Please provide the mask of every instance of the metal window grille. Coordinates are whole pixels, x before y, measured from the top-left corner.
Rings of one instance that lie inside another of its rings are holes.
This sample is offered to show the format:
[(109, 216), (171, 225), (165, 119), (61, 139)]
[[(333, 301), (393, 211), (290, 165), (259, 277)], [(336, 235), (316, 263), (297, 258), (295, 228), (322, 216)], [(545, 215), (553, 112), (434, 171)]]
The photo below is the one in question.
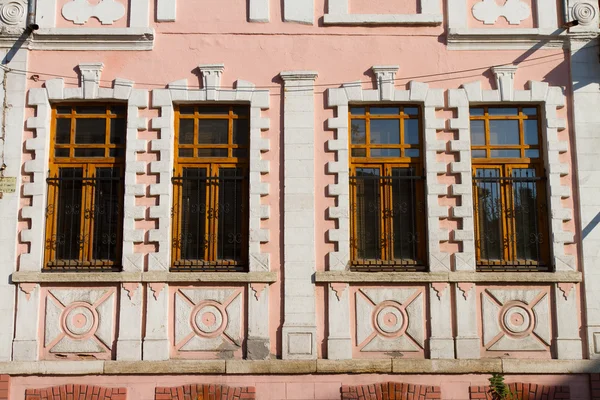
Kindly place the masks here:
[(173, 178), (174, 191), (173, 226), (172, 234), (174, 258), (172, 271), (246, 271), (247, 224), (245, 216), (247, 215), (247, 179), (239, 169), (221, 169), (218, 176), (207, 176), (207, 170), (200, 168), (184, 168), (182, 176)]
[(59, 168), (57, 174), (47, 179), (48, 187), (46, 254), (46, 269), (56, 271), (79, 269), (106, 270), (119, 270), (121, 264), (122, 236), (122, 213), (123, 179), (120, 168), (96, 168), (94, 174), (87, 176), (85, 168)]

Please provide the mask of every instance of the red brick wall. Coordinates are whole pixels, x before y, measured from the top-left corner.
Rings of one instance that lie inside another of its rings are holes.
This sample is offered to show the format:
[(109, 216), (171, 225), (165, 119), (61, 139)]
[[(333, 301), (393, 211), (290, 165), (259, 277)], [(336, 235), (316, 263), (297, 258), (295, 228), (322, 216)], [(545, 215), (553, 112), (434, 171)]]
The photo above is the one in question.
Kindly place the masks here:
[(10, 397), (10, 376), (8, 375), (0, 375), (0, 400), (8, 400)]
[[(567, 386), (547, 386), (525, 383), (512, 383), (508, 385), (510, 393), (514, 396), (510, 399), (519, 400), (529, 399), (552, 400), (570, 400), (570, 388)], [(493, 400), (489, 386), (470, 386), (470, 400)]]
[(369, 385), (355, 386), (342, 386), (341, 390), (342, 400), (423, 400), (441, 399), (441, 392), (439, 386), (431, 386), (417, 385), (402, 383), (389, 382)]
[(27, 389), (25, 395), (25, 400), (79, 400), (80, 398), (104, 400), (126, 400), (127, 396), (127, 389), (123, 388), (108, 388), (89, 385), (76, 385), (70, 384), (68, 385), (56, 386), (48, 388), (38, 389)]
[(591, 400), (600, 400), (600, 374), (590, 374), (590, 386)]
[(207, 384), (203, 385), (198, 385), (185, 385), (177, 387), (157, 387), (155, 391), (155, 400), (242, 400), (256, 400), (255, 387), (231, 387), (220, 385)]

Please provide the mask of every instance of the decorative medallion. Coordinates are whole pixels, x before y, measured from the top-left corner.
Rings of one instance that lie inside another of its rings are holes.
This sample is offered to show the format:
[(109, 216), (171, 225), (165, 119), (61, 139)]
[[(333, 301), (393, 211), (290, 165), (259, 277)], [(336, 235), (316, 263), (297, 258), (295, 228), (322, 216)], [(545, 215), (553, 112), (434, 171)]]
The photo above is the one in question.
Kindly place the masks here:
[(586, 25), (592, 23), (596, 17), (596, 10), (593, 4), (586, 2), (578, 2), (573, 6), (572, 11), (573, 18), (581, 23), (579, 24)]
[(4, 24), (9, 25), (17, 25), (23, 22), (26, 15), (26, 5), (19, 1), (8, 1), (0, 4), (0, 19)]

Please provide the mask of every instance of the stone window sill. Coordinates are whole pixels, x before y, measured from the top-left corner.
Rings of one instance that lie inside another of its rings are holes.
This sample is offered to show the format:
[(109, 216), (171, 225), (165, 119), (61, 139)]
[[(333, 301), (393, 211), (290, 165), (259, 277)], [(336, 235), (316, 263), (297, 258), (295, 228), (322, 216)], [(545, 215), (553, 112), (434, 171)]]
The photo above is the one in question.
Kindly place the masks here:
[(316, 272), (315, 282), (320, 283), (330, 283), (334, 282), (349, 283), (409, 283), (458, 282), (491, 283), (501, 282), (506, 283), (559, 283), (563, 282), (574, 283), (578, 283), (582, 281), (582, 274), (576, 271), (570, 272), (542, 272), (538, 273), (494, 272), (415, 272), (372, 272), (365, 273), (361, 272), (339, 271)]
[(125, 282), (163, 282), (167, 283), (176, 282), (213, 282), (217, 283), (221, 282), (234, 283), (272, 283), (278, 280), (277, 272), (262, 272), (234, 273), (222, 272), (190, 273), (182, 272), (178, 273), (168, 272), (123, 272), (91, 273), (87, 272), (79, 273), (49, 273), (20, 271), (12, 273), (12, 283), (102, 283)]
[(38, 30), (33, 34), (33, 38), (30, 43), (30, 48), (34, 50), (152, 50), (154, 42), (154, 30), (150, 28), (43, 28)]
[(401, 25), (412, 26), (416, 25), (427, 26), (438, 26), (442, 24), (443, 20), (442, 14), (361, 14), (325, 14), (323, 21), (324, 25)]

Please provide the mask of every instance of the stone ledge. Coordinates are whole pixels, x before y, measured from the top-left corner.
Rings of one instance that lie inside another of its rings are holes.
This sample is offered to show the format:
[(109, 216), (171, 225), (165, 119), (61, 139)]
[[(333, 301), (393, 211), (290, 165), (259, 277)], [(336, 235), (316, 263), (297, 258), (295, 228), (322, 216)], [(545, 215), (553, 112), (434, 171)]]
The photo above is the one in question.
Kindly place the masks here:
[(52, 361), (24, 362), (0, 362), (0, 374), (19, 375), (153, 375), (199, 374), (208, 375), (261, 375), (265, 374), (286, 375), (311, 374), (356, 374), (360, 373), (409, 374), (488, 374), (492, 373), (513, 374), (579, 374), (600, 373), (600, 364), (592, 360), (536, 360), (514, 359), (431, 360), (399, 359), (361, 360), (327, 360), (322, 359), (305, 361), (287, 360), (272, 360), (260, 361), (238, 360), (179, 360), (157, 361)]
[(340, 272), (334, 271), (326, 271), (324, 272), (316, 272), (315, 278), (315, 282), (320, 283), (342, 282), (343, 283), (377, 283), (383, 282), (402, 283), (421, 283), (444, 282), (456, 283), (463, 282), (486, 283), (558, 283), (562, 282), (577, 283), (582, 282), (582, 274), (576, 271), (570, 272), (542, 273), (504, 272), (497, 273), (491, 272), (377, 272), (356, 272), (344, 271)]
[(332, 14), (328, 13), (323, 16), (323, 25), (402, 25), (411, 26), (415, 25), (426, 26), (437, 26), (443, 23), (443, 14)]
[(150, 28), (43, 28), (34, 32), (33, 37), (29, 44), (29, 48), (33, 50), (152, 50), (154, 42), (154, 30)]
[(277, 272), (254, 272), (242, 273), (234, 272), (230, 273), (226, 272), (153, 272), (134, 273), (130, 272), (116, 272), (98, 273), (90, 272), (68, 273), (36, 272), (20, 271), (12, 273), (11, 278), (13, 283), (106, 283), (129, 282), (217, 282), (240, 283), (272, 283), (277, 281), (278, 277)]

